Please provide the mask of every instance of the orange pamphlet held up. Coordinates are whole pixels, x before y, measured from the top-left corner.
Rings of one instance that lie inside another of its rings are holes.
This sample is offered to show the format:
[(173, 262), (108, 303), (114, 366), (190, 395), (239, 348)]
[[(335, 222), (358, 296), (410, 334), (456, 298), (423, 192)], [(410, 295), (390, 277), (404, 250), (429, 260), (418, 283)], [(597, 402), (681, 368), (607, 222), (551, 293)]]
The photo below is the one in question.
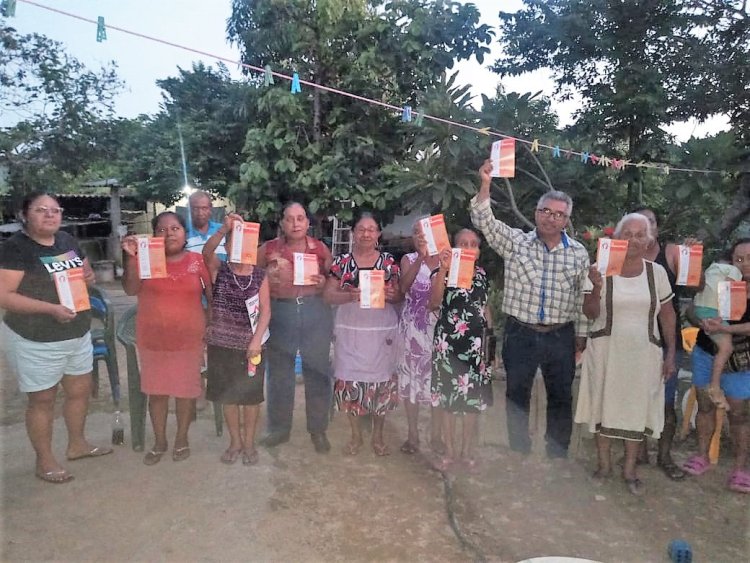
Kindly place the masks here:
[(83, 268), (79, 267), (54, 273), (53, 276), (60, 304), (73, 311), (78, 312), (91, 309)]
[(444, 249), (451, 248), (445, 224), (444, 217), (441, 213), (428, 218), (420, 219), (420, 226), (427, 244), (429, 255), (432, 256), (439, 254)]
[(628, 240), (615, 240), (607, 238), (600, 238), (598, 242), (597, 257), (596, 261), (598, 271), (604, 276), (609, 276), (618, 275), (621, 273), (628, 247)]
[(316, 285), (317, 283), (314, 277), (319, 275), (319, 270), (317, 256), (313, 254), (299, 253), (293, 253), (294, 263), (294, 276), (293, 285), (298, 286)]
[(230, 261), (234, 263), (249, 264), (256, 265), (259, 237), (260, 223), (234, 221), (232, 230)]
[(746, 311), (747, 301), (747, 284), (743, 281), (724, 281), (718, 283), (719, 311), (719, 316), (724, 320), (731, 320), (735, 321), (740, 320)]
[(385, 306), (385, 291), (384, 270), (359, 270), (359, 277), (360, 301), (360, 308), (365, 309), (383, 309)]
[(491, 177), (513, 178), (515, 174), (515, 139), (503, 139), (493, 143), (491, 151), (492, 172)]
[(470, 289), (473, 282), (475, 262), (478, 254), (476, 250), (470, 249), (452, 248), (451, 262), (448, 274), (447, 286), (455, 288)]
[(676, 285), (685, 286), (692, 286), (696, 287), (700, 285), (701, 275), (703, 249), (702, 245), (694, 245), (690, 246), (684, 245), (678, 245), (678, 252), (679, 257), (678, 266), (678, 273), (676, 279)]
[(167, 277), (165, 249), (164, 245), (165, 239), (160, 237), (138, 236), (138, 257), (139, 275), (140, 279), (158, 279)]

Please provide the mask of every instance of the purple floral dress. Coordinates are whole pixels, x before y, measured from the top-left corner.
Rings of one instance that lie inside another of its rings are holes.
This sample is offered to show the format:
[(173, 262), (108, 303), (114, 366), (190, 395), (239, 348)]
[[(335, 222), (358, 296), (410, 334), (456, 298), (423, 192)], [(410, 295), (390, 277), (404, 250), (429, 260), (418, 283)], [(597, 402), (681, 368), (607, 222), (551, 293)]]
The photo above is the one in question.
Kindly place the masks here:
[(446, 288), (441, 305), (440, 314), (435, 330), (434, 340), (432, 380), (432, 404), (453, 412), (475, 412), (483, 410), (491, 404), (491, 388), (490, 373), (482, 358), (482, 342), (483, 330), (487, 325), (485, 317), (485, 308), (488, 296), (488, 280), (485, 272), (481, 267), (476, 267), (471, 289)]
[[(430, 405), (432, 400), (431, 387), (433, 338), (438, 314), (429, 310), (429, 302), (431, 287), (431, 272), (428, 266), (422, 262), (419, 272), (405, 297), (398, 330), (402, 336), (404, 349), (398, 365), (399, 393), (401, 398), (415, 404)], [(414, 252), (405, 256), (412, 265), (417, 260), (418, 254)]]

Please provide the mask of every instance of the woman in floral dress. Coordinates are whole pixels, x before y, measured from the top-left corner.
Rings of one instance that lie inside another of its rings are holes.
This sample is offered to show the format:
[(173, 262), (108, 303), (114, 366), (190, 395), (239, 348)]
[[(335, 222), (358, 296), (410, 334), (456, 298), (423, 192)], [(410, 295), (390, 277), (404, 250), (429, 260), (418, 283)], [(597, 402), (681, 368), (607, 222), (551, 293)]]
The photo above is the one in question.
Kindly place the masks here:
[[(417, 220), (413, 227), (413, 243), (416, 251), (405, 255), (401, 261), (401, 271), (400, 288), (405, 295), (405, 302), (400, 316), (399, 331), (403, 339), (403, 352), (398, 366), (399, 394), (404, 404), (408, 423), (408, 437), (400, 449), (403, 453), (412, 454), (419, 452), (420, 445), (418, 420), (420, 406), (428, 406), (432, 404), (431, 387), (431, 377), (432, 343), (437, 316), (435, 311), (430, 310), (429, 303), (432, 278), (430, 273), (439, 266), (438, 256), (430, 256), (419, 222)], [(431, 432), (431, 445), (433, 450), (442, 451), (442, 447), (439, 407), (432, 407), (430, 424)]]
[[(440, 311), (433, 342), (432, 405), (443, 408), (442, 419), (445, 454), (436, 458), (435, 467), (441, 471), (447, 470), (458, 460), (470, 470), (475, 469), (477, 463), (474, 454), (478, 413), (486, 408), (491, 401), (491, 390), (490, 373), (482, 356), (482, 339), (487, 323), (485, 310), (488, 296), (488, 281), (485, 271), (480, 267), (475, 268), (471, 289), (449, 288), (446, 284), (451, 257), (450, 248), (441, 252), (439, 269), (433, 279), (430, 307)], [(480, 237), (472, 230), (464, 229), (457, 233), (454, 240), (455, 247), (479, 251)], [(456, 449), (454, 445), (456, 414), (462, 415), (463, 423), (460, 456), (456, 457)]]
[[(372, 449), (377, 456), (389, 455), (390, 451), (384, 440), (383, 431), (386, 412), (397, 407), (398, 398), (396, 369), (399, 355), (398, 315), (394, 304), (402, 300), (398, 284), (399, 268), (392, 254), (378, 250), (380, 226), (371, 214), (364, 212), (353, 223), (354, 246), (351, 252), (335, 256), (324, 293), (326, 303), (337, 306), (334, 324), (334, 373), (335, 381), (334, 394), (339, 409), (346, 412), (351, 426), (352, 436), (344, 451), (347, 455), (356, 455), (364, 443), (358, 417), (371, 413), (373, 422)], [(385, 282), (385, 308), (361, 308), (360, 303), (360, 274), (367, 270), (383, 270)]]

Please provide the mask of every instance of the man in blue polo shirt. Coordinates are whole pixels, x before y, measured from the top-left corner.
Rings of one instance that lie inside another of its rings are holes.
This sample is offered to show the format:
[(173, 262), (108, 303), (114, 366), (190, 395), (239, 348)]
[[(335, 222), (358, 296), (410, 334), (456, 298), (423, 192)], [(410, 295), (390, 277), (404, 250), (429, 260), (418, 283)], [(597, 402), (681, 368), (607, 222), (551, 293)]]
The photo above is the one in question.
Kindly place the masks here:
[[(187, 234), (187, 239), (186, 250), (200, 254), (208, 238), (222, 227), (222, 223), (209, 220), (212, 213), (212, 200), (210, 194), (204, 191), (196, 191), (189, 196), (189, 205), (191, 221), (190, 227)], [(217, 256), (221, 261), (226, 261), (227, 256), (223, 240), (215, 251)]]

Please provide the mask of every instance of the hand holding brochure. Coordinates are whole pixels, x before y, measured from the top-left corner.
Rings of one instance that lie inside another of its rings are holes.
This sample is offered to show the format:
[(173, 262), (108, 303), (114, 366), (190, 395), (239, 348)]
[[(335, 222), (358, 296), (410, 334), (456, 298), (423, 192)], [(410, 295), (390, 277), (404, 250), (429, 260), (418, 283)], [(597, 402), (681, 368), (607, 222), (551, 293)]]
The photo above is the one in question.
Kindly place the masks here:
[(453, 248), (451, 252), (451, 261), (448, 275), (447, 286), (454, 288), (471, 289), (473, 281), (475, 262), (478, 254), (476, 250), (472, 249)]
[(444, 217), (441, 213), (427, 218), (421, 219), (419, 223), (427, 245), (429, 255), (434, 256), (438, 254), (444, 249), (451, 248), (445, 224)]
[(257, 256), (259, 237), (260, 223), (234, 221), (232, 228), (231, 247), (229, 261), (235, 263), (248, 264), (257, 265)]
[(360, 308), (365, 309), (383, 309), (385, 306), (385, 291), (384, 270), (359, 270), (359, 277), (360, 301)]
[(621, 274), (628, 246), (628, 240), (617, 240), (606, 238), (600, 238), (598, 242), (597, 257), (596, 262), (598, 271), (604, 276), (612, 276)]
[(678, 245), (678, 256), (679, 256), (676, 281), (676, 285), (696, 287), (700, 285), (703, 249), (702, 245)]
[(743, 281), (724, 281), (718, 283), (719, 311), (719, 316), (724, 320), (730, 320), (737, 321), (741, 319), (746, 312), (747, 302), (747, 284)]
[(164, 248), (165, 239), (160, 237), (142, 236), (137, 236), (138, 252), (138, 258), (139, 276), (141, 280), (167, 278), (165, 247)]
[(315, 276), (319, 275), (319, 268), (316, 254), (293, 253), (294, 264), (293, 273), (294, 277), (293, 281), (293, 285), (298, 286), (303, 286), (316, 285)]
[(91, 308), (83, 268), (79, 267), (54, 273), (53, 277), (59, 300), (62, 305), (71, 310), (77, 312), (88, 310)]

